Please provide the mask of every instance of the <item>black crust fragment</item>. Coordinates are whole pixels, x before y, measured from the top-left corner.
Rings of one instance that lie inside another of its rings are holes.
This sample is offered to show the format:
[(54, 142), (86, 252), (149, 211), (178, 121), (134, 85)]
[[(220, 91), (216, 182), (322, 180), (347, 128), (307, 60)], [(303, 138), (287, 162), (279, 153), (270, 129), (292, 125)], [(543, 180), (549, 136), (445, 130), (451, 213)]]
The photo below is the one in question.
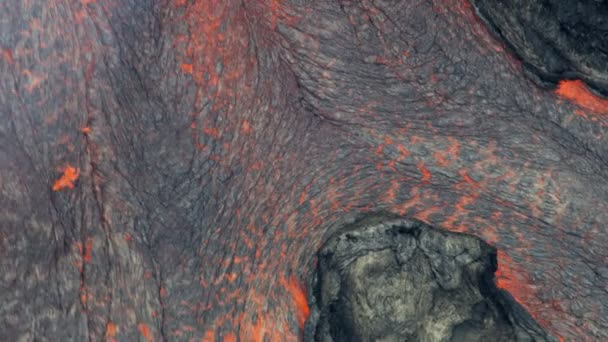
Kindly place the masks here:
[(496, 249), (474, 236), (450, 232), (432, 227), (416, 220), (403, 219), (388, 215), (373, 215), (343, 227), (331, 236), (318, 253), (318, 263), (310, 285), (312, 295), (311, 314), (306, 324), (305, 341), (314, 341), (554, 341), (509, 294), (495, 286), (494, 275), (497, 266)]
[(554, 85), (562, 79), (582, 79), (599, 95), (608, 96), (608, 1), (599, 1), (595, 0), (579, 1), (546, 0), (540, 1), (514, 0), (471, 0), (481, 18), (488, 23), (490, 27), (513, 51), (523, 62), (529, 75), (533, 80), (542, 85)]

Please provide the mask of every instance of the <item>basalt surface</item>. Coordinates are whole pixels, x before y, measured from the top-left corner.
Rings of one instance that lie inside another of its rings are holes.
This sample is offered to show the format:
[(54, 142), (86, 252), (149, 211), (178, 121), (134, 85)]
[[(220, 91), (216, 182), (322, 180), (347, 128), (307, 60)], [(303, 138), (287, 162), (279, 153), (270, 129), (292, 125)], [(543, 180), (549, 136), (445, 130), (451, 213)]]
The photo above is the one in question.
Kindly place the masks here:
[[(479, 17), (470, 2), (451, 0), (258, 0), (30, 0), (0, 2), (0, 340), (7, 341), (169, 341), (294, 341), (304, 339), (318, 296), (306, 288), (325, 260), (317, 258), (339, 222), (380, 212), (419, 221), (443, 231), (469, 234), (496, 248), (495, 287), (507, 293), (548, 335), (567, 340), (608, 340), (608, 102), (585, 84), (594, 80), (588, 73), (553, 90), (531, 80), (519, 54)], [(488, 305), (482, 311), (505, 336), (517, 333), (512, 320), (473, 287), (460, 288)], [(472, 279), (493, 270), (489, 268), (468, 273)]]

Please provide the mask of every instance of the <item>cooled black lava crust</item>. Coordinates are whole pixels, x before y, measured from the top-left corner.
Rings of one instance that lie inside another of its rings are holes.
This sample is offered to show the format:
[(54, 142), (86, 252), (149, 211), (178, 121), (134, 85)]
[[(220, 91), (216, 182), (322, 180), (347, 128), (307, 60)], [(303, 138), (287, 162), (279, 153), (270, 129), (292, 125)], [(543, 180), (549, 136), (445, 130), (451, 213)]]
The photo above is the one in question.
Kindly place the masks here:
[(529, 1), (525, 0), (471, 0), (482, 16), (508, 44), (523, 61), (528, 71), (536, 76), (536, 80), (548, 84), (554, 84), (563, 78), (581, 78), (593, 89), (604, 96), (608, 95), (608, 1), (600, 0), (571, 1), (555, 0)]

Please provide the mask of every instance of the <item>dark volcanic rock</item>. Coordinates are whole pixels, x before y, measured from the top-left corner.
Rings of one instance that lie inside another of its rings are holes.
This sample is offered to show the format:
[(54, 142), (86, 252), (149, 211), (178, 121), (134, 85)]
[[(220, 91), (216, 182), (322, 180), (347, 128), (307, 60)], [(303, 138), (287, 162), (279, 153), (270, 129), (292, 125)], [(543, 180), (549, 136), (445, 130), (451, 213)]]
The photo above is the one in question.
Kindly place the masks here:
[(493, 277), (496, 267), (496, 250), (474, 236), (443, 231), (414, 220), (406, 220), (393, 217), (373, 216), (355, 223), (333, 235), (321, 250), (313, 290), (315, 303), (307, 326), (308, 340), (323, 341), (540, 341), (551, 340), (523, 309), (507, 294), (495, 287)]
[(553, 84), (563, 78), (581, 78), (597, 91), (604, 95), (608, 95), (608, 14), (608, 2), (595, 0), (577, 1), (546, 0), (542, 1), (510, 0), (504, 1), (490, 0), (472, 0), (480, 13), (523, 61), (528, 70), (538, 77), (537, 81)]

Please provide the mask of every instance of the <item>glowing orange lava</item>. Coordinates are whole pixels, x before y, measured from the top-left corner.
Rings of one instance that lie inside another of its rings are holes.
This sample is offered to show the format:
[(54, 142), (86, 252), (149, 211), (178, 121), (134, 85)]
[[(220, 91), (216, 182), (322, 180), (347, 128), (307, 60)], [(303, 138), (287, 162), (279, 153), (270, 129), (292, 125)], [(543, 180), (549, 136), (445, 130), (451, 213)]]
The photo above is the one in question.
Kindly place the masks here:
[(117, 330), (117, 325), (111, 322), (108, 322), (106, 326), (106, 340), (111, 340), (116, 336)]
[(72, 189), (74, 188), (74, 182), (78, 179), (79, 175), (79, 169), (75, 168), (69, 165), (65, 169), (63, 175), (54, 183), (53, 187), (53, 191), (59, 191), (65, 189), (65, 188)]
[(153, 340), (152, 337), (151, 333), (147, 325), (143, 323), (140, 323), (138, 326), (139, 331), (141, 335), (145, 338), (145, 340), (149, 342)]
[(297, 317), (301, 328), (303, 328), (306, 320), (309, 314), (309, 308), (307, 303), (306, 294), (304, 290), (297, 281), (291, 277), (290, 278), (288, 283), (285, 279), (282, 279), (282, 282), (291, 295), (295, 306), (297, 310)]
[(559, 83), (555, 93), (561, 97), (566, 99), (574, 103), (583, 108), (598, 114), (608, 114), (608, 100), (600, 98), (589, 91), (582, 81), (578, 80), (564, 80)]

